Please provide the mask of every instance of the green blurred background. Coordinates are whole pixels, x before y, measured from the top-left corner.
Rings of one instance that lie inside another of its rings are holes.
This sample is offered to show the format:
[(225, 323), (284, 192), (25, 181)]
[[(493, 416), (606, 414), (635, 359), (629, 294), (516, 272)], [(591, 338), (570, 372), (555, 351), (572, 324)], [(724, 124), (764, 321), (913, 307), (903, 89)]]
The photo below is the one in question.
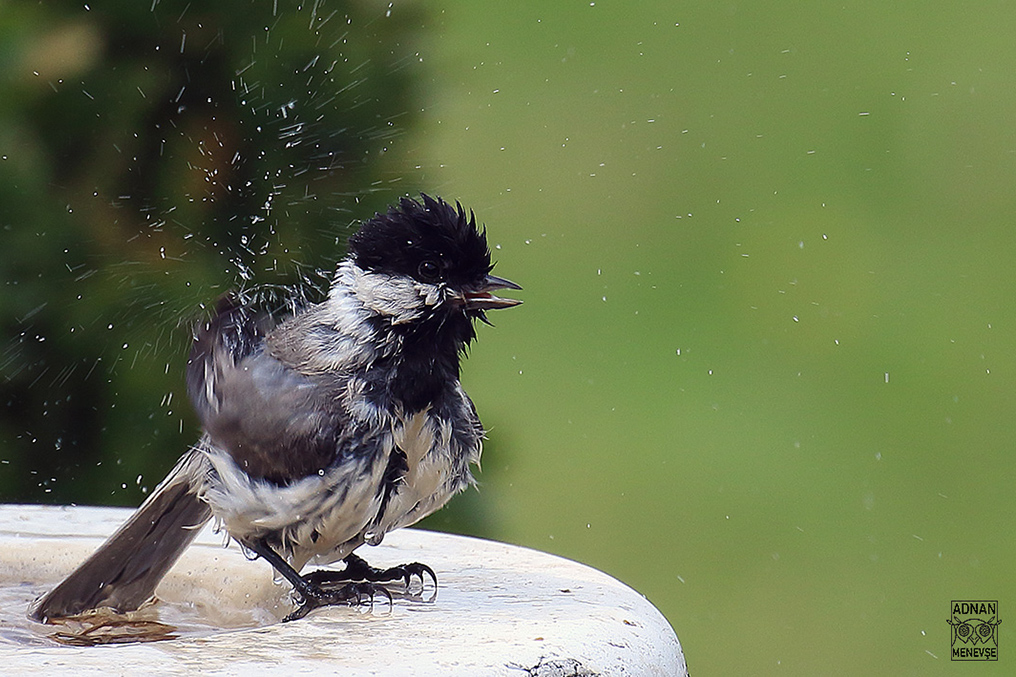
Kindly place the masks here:
[[(1006, 621), (1013, 602), (1013, 424), (1016, 158), (1016, 8), (1006, 3), (880, 3), (466, 2), (213, 2), (157, 2), (0, 3), (0, 323), (0, 500), (136, 505), (198, 433), (181, 385), (188, 324), (204, 303), (235, 284), (290, 284), (330, 265), (357, 222), (405, 193), (428, 192), (463, 201), (487, 225), (500, 273), (523, 284), (525, 304), (482, 328), (463, 377), (490, 432), (479, 491), (466, 493), (427, 525), (519, 543), (591, 564), (634, 586), (660, 608), (679, 634), (693, 674), (1011, 674), (1016, 643)], [(1000, 603), (1000, 661), (967, 667), (949, 661), (951, 599), (997, 599)]]

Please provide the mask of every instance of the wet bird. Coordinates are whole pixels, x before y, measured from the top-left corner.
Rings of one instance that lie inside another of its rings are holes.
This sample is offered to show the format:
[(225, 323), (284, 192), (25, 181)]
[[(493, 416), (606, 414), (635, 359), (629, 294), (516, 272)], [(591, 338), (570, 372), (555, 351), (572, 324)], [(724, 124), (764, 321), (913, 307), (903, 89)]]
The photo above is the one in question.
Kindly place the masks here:
[[(189, 394), (205, 432), (131, 518), (71, 575), (34, 604), (29, 614), (38, 621), (70, 616), (103, 606), (123, 613), (137, 608), (153, 597), (156, 586), (204, 524), (212, 518), (251, 555), (262, 558), (293, 585), (299, 604), (287, 619), (300, 618), (318, 606), (359, 602), (388, 592), (385, 584), (437, 577), (428, 566), (416, 562), (384, 570), (371, 567), (353, 551), (365, 544), (377, 545), (387, 533), (430, 515), (473, 481), (469, 466), (479, 461), (484, 432), (476, 411), (459, 380), (461, 356), (475, 336), (475, 320), (486, 321), (486, 311), (519, 305), (519, 300), (496, 297), (492, 292), (521, 287), (494, 275), (485, 233), (462, 207), (423, 195), (417, 200), (407, 198), (366, 222), (349, 240), (348, 255), (338, 264), (326, 298), (278, 320), (256, 309), (240, 294), (227, 295), (195, 330), (186, 376)], [(326, 564), (344, 561), (344, 569), (299, 573), (307, 563)]]

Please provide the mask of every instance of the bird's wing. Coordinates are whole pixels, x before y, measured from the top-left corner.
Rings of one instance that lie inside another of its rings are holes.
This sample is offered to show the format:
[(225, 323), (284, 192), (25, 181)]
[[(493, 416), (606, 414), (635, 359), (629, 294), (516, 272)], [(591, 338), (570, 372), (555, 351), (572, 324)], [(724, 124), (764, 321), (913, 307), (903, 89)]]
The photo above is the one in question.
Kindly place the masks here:
[(197, 328), (187, 371), (188, 391), (205, 429), (214, 446), (228, 453), (236, 464), (253, 479), (265, 479), (283, 485), (326, 469), (356, 441), (340, 394), (345, 382), (340, 375), (332, 374), (326, 379), (307, 374), (277, 359), (264, 346), (272, 322), (264, 315), (250, 310), (231, 296), (226, 296), (218, 305), (214, 314)]

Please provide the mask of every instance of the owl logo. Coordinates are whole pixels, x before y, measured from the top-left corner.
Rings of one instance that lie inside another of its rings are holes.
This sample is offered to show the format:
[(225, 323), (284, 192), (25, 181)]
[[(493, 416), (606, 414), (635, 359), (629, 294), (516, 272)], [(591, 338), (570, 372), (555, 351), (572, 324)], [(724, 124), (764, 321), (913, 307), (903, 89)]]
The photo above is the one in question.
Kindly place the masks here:
[(985, 620), (974, 618), (961, 618), (955, 616), (947, 621), (952, 627), (952, 645), (955, 646), (959, 643), (975, 646), (981, 643), (997, 646), (997, 627), (1001, 622), (994, 615)]

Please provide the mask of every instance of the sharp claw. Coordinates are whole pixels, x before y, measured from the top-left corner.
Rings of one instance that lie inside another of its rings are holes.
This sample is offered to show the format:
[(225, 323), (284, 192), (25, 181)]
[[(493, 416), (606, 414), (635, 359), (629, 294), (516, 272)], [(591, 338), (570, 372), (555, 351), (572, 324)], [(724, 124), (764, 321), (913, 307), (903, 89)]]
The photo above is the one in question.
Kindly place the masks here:
[(388, 600), (389, 604), (389, 611), (393, 610), (394, 603), (393, 596), (385, 587), (381, 586), (372, 586), (371, 598), (371, 605), (373, 608), (374, 597), (375, 593), (379, 590), (384, 593)]
[(426, 586), (425, 575), (430, 577), (436, 590), (437, 586), (437, 578), (435, 572), (428, 566), (421, 563), (414, 563), (405, 566), (406, 572), (406, 587), (410, 585), (412, 576), (415, 575), (420, 580), (421, 588)]
[[(423, 565), (424, 572), (428, 574), (431, 578), (435, 588), (436, 589), (438, 585), (436, 574), (429, 566)], [(422, 573), (420, 577), (422, 586), (424, 583)]]

